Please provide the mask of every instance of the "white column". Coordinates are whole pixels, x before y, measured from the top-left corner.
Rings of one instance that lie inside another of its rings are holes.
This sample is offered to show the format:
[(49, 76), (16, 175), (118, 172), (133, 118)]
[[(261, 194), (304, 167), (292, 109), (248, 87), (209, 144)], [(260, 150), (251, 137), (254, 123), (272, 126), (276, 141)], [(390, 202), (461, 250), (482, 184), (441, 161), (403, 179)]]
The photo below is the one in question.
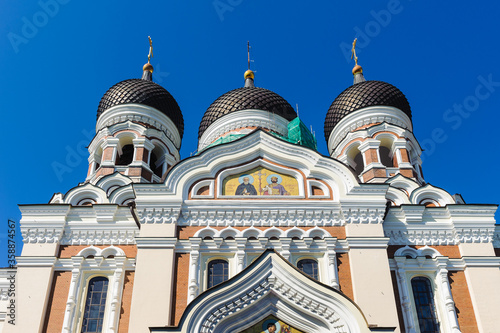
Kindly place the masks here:
[(122, 294), (124, 279), (124, 264), (127, 258), (123, 257), (115, 257), (116, 265), (113, 277), (113, 284), (111, 290), (111, 309), (110, 309), (107, 322), (108, 322), (108, 328), (109, 332), (117, 332), (118, 330), (120, 309), (121, 309), (122, 298)]
[(398, 168), (413, 168), (410, 162), (404, 162), (402, 158), (401, 151), (401, 149), (406, 149), (408, 156), (408, 158), (410, 158), (406, 140), (404, 139), (399, 139), (394, 141), (391, 149), (396, 155), (398, 164)]
[(283, 239), (280, 239), (281, 246), (281, 250), (280, 253), (285, 259), (289, 261), (290, 259), (290, 254), (291, 254), (289, 250), (290, 249), (290, 245), (291, 239), (281, 238)]
[[(109, 138), (105, 138), (103, 144), (102, 143), (103, 149), (103, 156), (101, 161), (101, 165), (104, 166), (110, 166), (114, 167), (116, 162), (116, 157), (118, 150), (119, 139), (112, 137), (107, 137)], [(104, 160), (105, 150), (109, 148), (112, 148), (111, 160)]]
[(246, 242), (246, 238), (238, 238), (236, 239), (237, 245), (237, 250), (236, 254), (237, 264), (237, 269), (236, 274), (240, 273), (246, 266), (246, 254), (245, 250)]
[(442, 295), (445, 306), (449, 324), (452, 333), (461, 333), (460, 332), (457, 316), (455, 309), (455, 304), (451, 292), (448, 276), (448, 271), (446, 267), (448, 258), (443, 257), (441, 258), (437, 258), (438, 264), (438, 274), (436, 282), (441, 284)]
[(396, 274), (402, 309), (406, 332), (409, 333), (416, 333), (415, 325), (416, 325), (414, 320), (411, 301), (410, 292), (407, 280), (405, 267), (406, 263), (406, 257), (395, 257), (396, 265), (397, 267)]
[(199, 256), (200, 258), (199, 249), (200, 244), (192, 242), (191, 247), (192, 249), (190, 253), (189, 273), (188, 296), (188, 305), (199, 293), (199, 287), (200, 279), (199, 275), (200, 267), (200, 263)]
[(81, 288), (81, 268), (84, 258), (82, 257), (72, 257), (73, 264), (72, 275), (69, 291), (68, 298), (66, 305), (65, 313), (63, 321), (63, 326), (62, 333), (70, 333), (74, 331), (73, 327), (74, 327), (76, 316), (76, 307), (78, 300), (78, 292)]
[(336, 254), (335, 248), (337, 239), (326, 239), (327, 247), (327, 251), (325, 257), (327, 263), (328, 271), (328, 275), (329, 279), (328, 284), (335, 289), (339, 290), (338, 276), (338, 272)]

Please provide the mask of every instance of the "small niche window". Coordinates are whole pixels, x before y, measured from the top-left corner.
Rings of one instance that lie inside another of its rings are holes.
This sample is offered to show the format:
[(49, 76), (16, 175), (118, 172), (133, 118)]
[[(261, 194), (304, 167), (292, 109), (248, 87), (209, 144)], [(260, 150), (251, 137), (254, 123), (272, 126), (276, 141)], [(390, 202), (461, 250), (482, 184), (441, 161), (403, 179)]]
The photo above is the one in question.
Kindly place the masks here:
[(96, 277), (89, 280), (88, 290), (85, 304), (82, 327), (81, 333), (102, 332), (106, 300), (107, 298), (108, 284), (109, 282), (107, 278), (103, 277)]
[(318, 262), (312, 259), (302, 259), (304, 260), (300, 260), (297, 264), (297, 268), (303, 272), (304, 273), (317, 280), (318, 280)]
[(439, 324), (437, 319), (431, 283), (427, 277), (416, 277), (411, 280), (412, 289), (419, 325), (421, 333), (440, 333)]
[(210, 288), (219, 284), (227, 280), (228, 280), (228, 261), (217, 259), (219, 260), (212, 260), (208, 265), (208, 282), (207, 286)]

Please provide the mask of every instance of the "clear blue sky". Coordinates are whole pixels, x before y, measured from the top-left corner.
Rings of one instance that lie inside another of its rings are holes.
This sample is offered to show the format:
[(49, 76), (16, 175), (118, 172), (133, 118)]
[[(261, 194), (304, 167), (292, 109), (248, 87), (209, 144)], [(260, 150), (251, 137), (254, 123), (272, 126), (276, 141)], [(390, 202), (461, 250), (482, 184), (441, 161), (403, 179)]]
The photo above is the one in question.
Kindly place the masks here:
[[(110, 86), (124, 79), (140, 77), (148, 52), (147, 35), (154, 40), (154, 80), (165, 87), (178, 101), (185, 118), (185, 131), (181, 153), (184, 158), (196, 150), (198, 126), (204, 111), (221, 94), (243, 85), (243, 73), (246, 68), (246, 41), (251, 40), (253, 67), (256, 72), (256, 85), (278, 92), (294, 106), (298, 102), (301, 119), (316, 132), (320, 153), (327, 154), (323, 131), (323, 122), (328, 107), (338, 94), (352, 84), (351, 63), (346, 53), (354, 37), (358, 37), (358, 56), (366, 77), (394, 84), (404, 92), (412, 107), (415, 135), (425, 149), (423, 169), (426, 181), (453, 193), (461, 193), (467, 203), (500, 203), (498, 130), (500, 98), (499, 29), (500, 2), (488, 0), (446, 2), (442, 1), (406, 0), (319, 1), (209, 0), (141, 2), (135, 1), (109, 1), (27, 0), (3, 2), (0, 14), (0, 104), (3, 127), (0, 172), (0, 265), (5, 265), (5, 231), (8, 217), (19, 222), (21, 216), (16, 204), (47, 203), (55, 192), (65, 192), (86, 179), (88, 153), (84, 150), (95, 131), (96, 110), (101, 97)], [(68, 166), (63, 175), (54, 171), (54, 163)]]

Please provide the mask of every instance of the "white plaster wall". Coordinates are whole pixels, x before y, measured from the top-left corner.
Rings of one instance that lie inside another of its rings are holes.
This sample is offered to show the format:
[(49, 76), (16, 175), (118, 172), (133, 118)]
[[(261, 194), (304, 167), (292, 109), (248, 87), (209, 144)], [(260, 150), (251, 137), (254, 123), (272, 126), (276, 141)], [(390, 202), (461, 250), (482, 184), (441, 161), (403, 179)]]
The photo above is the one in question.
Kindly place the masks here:
[(493, 244), (491, 243), (460, 243), (459, 246), (460, 252), (462, 256), (490, 256), (495, 257), (495, 253), (494, 251)]
[(21, 256), (56, 256), (59, 249), (59, 243), (46, 244), (40, 243), (26, 243), (22, 245), (24, 246), (23, 247)]
[(394, 293), (386, 249), (384, 248), (351, 248), (349, 255), (353, 287), (354, 299), (364, 313), (369, 324), (384, 327), (397, 327), (396, 332), (400, 332)]
[[(129, 332), (140, 333), (149, 333), (149, 327), (164, 326), (171, 324), (171, 320), (173, 289), (174, 261), (174, 249), (161, 244), (157, 246), (153, 243), (157, 241), (161, 243), (161, 237), (175, 237), (175, 224), (161, 224), (143, 225), (141, 226), (141, 237), (138, 238), (138, 249), (134, 282), (131, 305), (131, 314), (129, 328)], [(141, 239), (153, 237), (153, 242), (149, 241), (148, 245), (141, 245)]]
[(47, 305), (48, 296), (50, 293), (53, 271), (53, 267), (18, 267), (16, 278), (16, 325), (5, 325), (2, 333), (9, 333), (14, 332), (18, 333), (37, 332), (42, 332), (43, 326), (45, 319), (45, 312)]
[(499, 332), (500, 322), (500, 317), (498, 314), (498, 309), (500, 309), (500, 289), (499, 285), (500, 277), (500, 270), (496, 267), (466, 267), (465, 273), (473, 305), (479, 332), (484, 333), (492, 333)]

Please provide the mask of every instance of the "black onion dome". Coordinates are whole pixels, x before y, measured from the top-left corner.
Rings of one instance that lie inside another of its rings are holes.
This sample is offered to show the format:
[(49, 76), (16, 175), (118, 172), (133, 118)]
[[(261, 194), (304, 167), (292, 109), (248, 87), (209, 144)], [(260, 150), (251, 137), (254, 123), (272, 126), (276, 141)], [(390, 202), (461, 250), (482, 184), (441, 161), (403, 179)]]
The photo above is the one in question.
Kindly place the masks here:
[(218, 119), (230, 113), (248, 109), (255, 109), (268, 111), (280, 116), (290, 121), (296, 118), (297, 114), (291, 105), (283, 98), (277, 94), (267, 89), (255, 87), (243, 87), (227, 92), (221, 96), (211, 104), (205, 113), (201, 121), (199, 129), (199, 139), (208, 127)]
[(359, 109), (371, 106), (389, 106), (397, 108), (405, 113), (411, 119), (411, 109), (408, 101), (403, 93), (397, 87), (385, 82), (372, 80), (370, 81), (364, 81), (353, 85), (344, 90), (333, 102), (330, 107), (325, 118), (324, 131), (326, 141), (328, 142), (331, 133), (335, 126), (347, 115)]
[(174, 123), (178, 130), (182, 139), (184, 128), (184, 123), (181, 111), (174, 97), (165, 89), (161, 86), (149, 80), (137, 79), (128, 79), (120, 82), (111, 87), (102, 97), (97, 110), (97, 119), (108, 109), (114, 106), (124, 104), (134, 103), (146, 105), (155, 108), (167, 116)]

